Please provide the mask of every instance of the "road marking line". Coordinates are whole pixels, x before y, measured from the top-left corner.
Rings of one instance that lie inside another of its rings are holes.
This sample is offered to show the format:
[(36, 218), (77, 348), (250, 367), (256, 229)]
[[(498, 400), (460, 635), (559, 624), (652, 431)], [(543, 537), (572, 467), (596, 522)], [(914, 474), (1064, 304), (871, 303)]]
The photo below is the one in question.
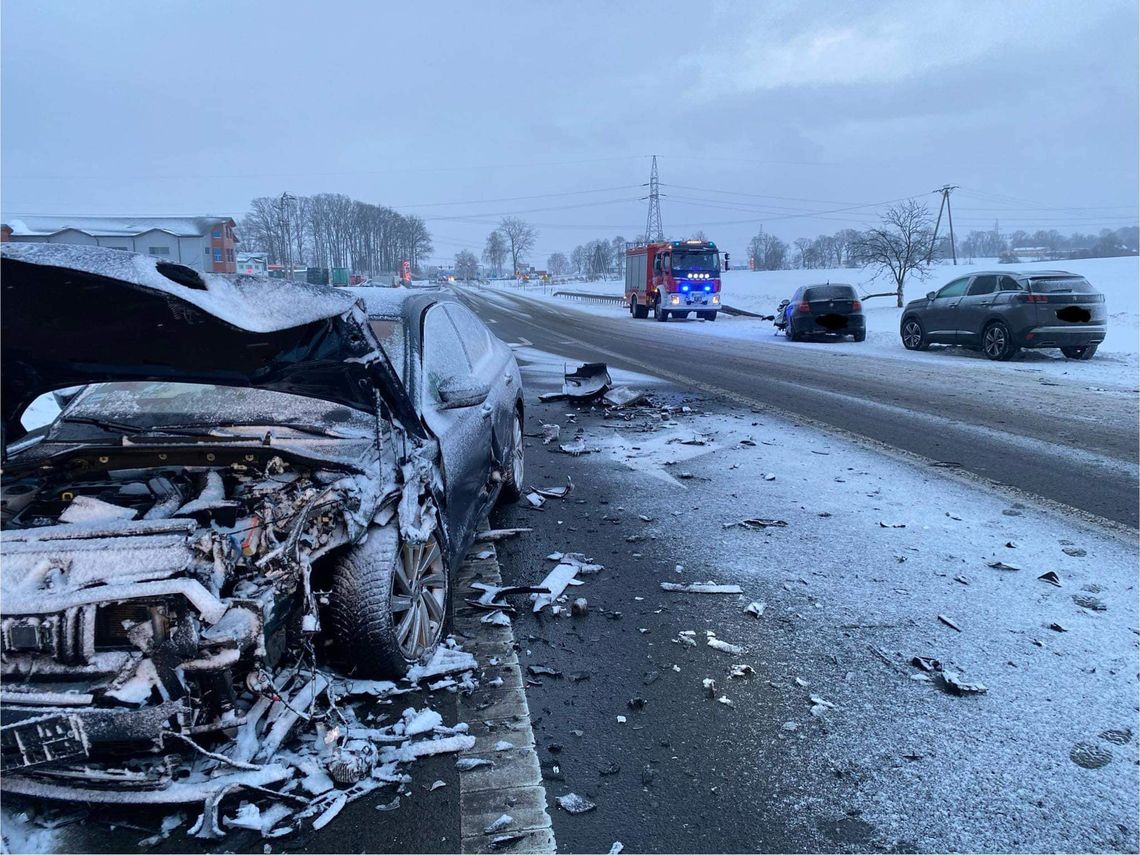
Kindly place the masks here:
[[(454, 630), (480, 664), (481, 688), (469, 696), (459, 698), (459, 716), (476, 740), (475, 749), (464, 756), (488, 758), (496, 765), (459, 773), (461, 837), (461, 853), (518, 852), (556, 853), (556, 844), (549, 814), (521, 671), (514, 649), (515, 639), (512, 627), (496, 627), (480, 623), (483, 612), (462, 604), (474, 580), (500, 587), (502, 578), (493, 545), (479, 543), (472, 552), (487, 550), (492, 554), (483, 560), (468, 556), (457, 573), (452, 606)], [(490, 842), (498, 835), (486, 835), (483, 830), (503, 814), (510, 814), (515, 821), (500, 834), (522, 834), (520, 841), (493, 849)], [(512, 743), (514, 747), (505, 751), (493, 750), (499, 740)], [(488, 680), (502, 678), (500, 686), (488, 686)], [(488, 664), (495, 657), (498, 665)]]

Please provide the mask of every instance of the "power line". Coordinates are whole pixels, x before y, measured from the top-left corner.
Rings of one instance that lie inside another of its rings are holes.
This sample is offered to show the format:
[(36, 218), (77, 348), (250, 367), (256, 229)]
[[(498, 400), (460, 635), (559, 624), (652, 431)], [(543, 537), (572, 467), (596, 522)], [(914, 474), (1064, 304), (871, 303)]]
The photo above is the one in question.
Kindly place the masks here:
[(518, 210), (494, 212), (474, 212), (470, 214), (430, 216), (422, 218), (427, 222), (448, 221), (475, 222), (486, 222), (490, 218), (530, 213), (557, 211), (604, 206), (639, 201), (639, 197), (623, 197), (625, 198), (558, 206), (551, 206)]
[(379, 175), (396, 173), (478, 171), (501, 169), (523, 169), (586, 164), (641, 159), (645, 155), (624, 155), (607, 157), (560, 161), (471, 165), (415, 167), (402, 166), (382, 169), (360, 170), (316, 171), (219, 174), (173, 174), (127, 175), (111, 174), (89, 175), (14, 175), (9, 172), (5, 177), (5, 181), (32, 180), (106, 180), (120, 182), (127, 180), (138, 181), (169, 180), (202, 180), (225, 179), (325, 177), (364, 175)]
[(550, 198), (556, 198), (579, 195), (637, 189), (645, 185), (625, 185), (615, 187), (563, 192), (510, 197), (503, 197), (487, 199), (446, 202), (414, 203), (396, 203), (388, 204), (387, 207), (403, 209), (407, 208), (440, 207), (458, 205), (472, 205), (510, 201), (519, 201)]

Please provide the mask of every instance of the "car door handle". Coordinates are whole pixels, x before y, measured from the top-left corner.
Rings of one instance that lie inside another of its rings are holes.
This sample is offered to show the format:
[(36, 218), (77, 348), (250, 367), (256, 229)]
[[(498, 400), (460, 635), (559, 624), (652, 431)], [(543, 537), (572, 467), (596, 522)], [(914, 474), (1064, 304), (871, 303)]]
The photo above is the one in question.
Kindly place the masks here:
[(480, 409), (482, 414), (484, 418), (489, 418), (491, 415), (494, 409), (492, 405), (487, 403), (482, 404)]
[(513, 384), (513, 375), (509, 372), (504, 375), (504, 380), (507, 385)]

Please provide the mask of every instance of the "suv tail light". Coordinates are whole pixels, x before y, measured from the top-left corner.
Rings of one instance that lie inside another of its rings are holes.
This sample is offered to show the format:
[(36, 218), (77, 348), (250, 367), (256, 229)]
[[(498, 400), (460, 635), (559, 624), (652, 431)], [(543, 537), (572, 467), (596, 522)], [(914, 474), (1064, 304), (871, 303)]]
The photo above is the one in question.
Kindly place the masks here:
[(1045, 303), (1049, 302), (1048, 296), (1044, 294), (1020, 294), (1015, 297), (1015, 301), (1023, 303)]
[(806, 313), (810, 313), (811, 309), (809, 302), (805, 301), (801, 301), (798, 306), (798, 311)]
[(861, 311), (862, 306), (860, 300), (857, 299), (852, 301), (852, 311)]

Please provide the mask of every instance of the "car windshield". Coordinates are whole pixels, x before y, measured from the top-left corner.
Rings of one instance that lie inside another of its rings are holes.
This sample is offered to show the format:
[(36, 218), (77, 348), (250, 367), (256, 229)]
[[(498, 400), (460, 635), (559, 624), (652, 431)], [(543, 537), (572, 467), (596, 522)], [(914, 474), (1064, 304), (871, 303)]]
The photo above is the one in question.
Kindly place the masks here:
[(133, 427), (143, 430), (173, 426), (208, 428), (229, 425), (295, 425), (323, 428), (339, 434), (365, 435), (374, 429), (375, 419), (370, 414), (318, 399), (262, 389), (160, 381), (134, 381), (92, 384), (64, 409), (58, 424), (95, 421)]
[(1094, 294), (1099, 292), (1084, 278), (1077, 276), (1053, 277), (1030, 278), (1030, 284), (1031, 290), (1036, 293), (1048, 294), (1053, 293), (1075, 293)]
[(672, 269), (678, 271), (696, 271), (719, 272), (719, 254), (715, 251), (680, 251), (674, 250), (672, 254)]
[(825, 285), (821, 286), (814, 286), (808, 289), (805, 293), (805, 297), (808, 301), (825, 300), (852, 300), (856, 299), (856, 294), (854, 288), (848, 285)]

